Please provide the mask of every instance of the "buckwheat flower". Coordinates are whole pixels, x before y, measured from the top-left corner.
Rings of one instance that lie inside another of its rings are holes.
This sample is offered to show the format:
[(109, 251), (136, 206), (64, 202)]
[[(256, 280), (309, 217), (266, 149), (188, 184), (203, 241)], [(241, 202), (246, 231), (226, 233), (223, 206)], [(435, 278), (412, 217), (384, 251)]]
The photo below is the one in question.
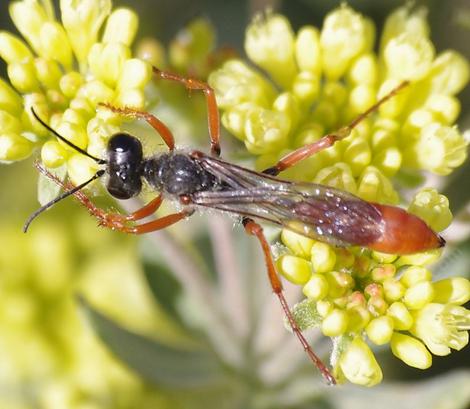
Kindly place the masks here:
[[(468, 143), (454, 123), (461, 108), (456, 95), (468, 83), (470, 68), (465, 58), (454, 50), (438, 51), (432, 43), (425, 8), (400, 7), (388, 17), (382, 34), (377, 34), (372, 21), (345, 4), (327, 14), (322, 28), (303, 26), (296, 33), (284, 16), (272, 12), (257, 16), (246, 32), (245, 51), (252, 65), (239, 59), (230, 61), (210, 75), (209, 83), (215, 89), (226, 129), (242, 142), (254, 157), (259, 170), (270, 168), (282, 157), (300, 147), (317, 141), (324, 135), (337, 132), (404, 81), (410, 81), (408, 85), (360, 122), (351, 133), (332, 146), (286, 170), (281, 177), (318, 183), (342, 189), (371, 202), (399, 205), (402, 201), (394, 185), (394, 177), (404, 168), (447, 175), (463, 163), (467, 155)], [(355, 247), (341, 249), (283, 229), (281, 240), (286, 250), (276, 263), (280, 272), (288, 281), (301, 286), (306, 299), (293, 309), (302, 329), (317, 327), (327, 336), (334, 338), (335, 349), (332, 360), (334, 371), (340, 379), (371, 387), (382, 380), (381, 370), (373, 355), (372, 345), (389, 345), (394, 355), (409, 365), (424, 369), (432, 364), (432, 354), (440, 348), (464, 347), (468, 335), (467, 310), (460, 306), (467, 297), (467, 280), (457, 277), (437, 282), (428, 266), (440, 257), (440, 250), (402, 256), (381, 253)], [(422, 219), (437, 232), (447, 228), (452, 218), (447, 198), (433, 189), (426, 188), (417, 193), (407, 209)], [(439, 331), (436, 339), (424, 336), (433, 322)], [(380, 44), (379, 53), (373, 52), (376, 34)], [(439, 311), (432, 305), (442, 305)]]
[[(65, 165), (72, 183), (78, 184), (96, 171), (94, 163), (52, 136), (32, 115), (32, 109), (56, 131), (73, 143), (98, 157), (102, 157), (108, 137), (118, 131), (123, 120), (98, 107), (100, 103), (109, 103), (116, 106), (127, 106), (142, 110), (145, 105), (144, 89), (151, 77), (151, 66), (141, 59), (133, 58), (130, 48), (138, 26), (138, 18), (132, 10), (123, 8), (112, 11), (111, 0), (92, 1), (88, 0), (73, 1), (65, 0), (60, 1), (61, 22), (54, 17), (51, 1), (21, 0), (10, 4), (10, 16), (24, 39), (7, 32), (0, 32), (0, 57), (5, 60), (11, 86), (4, 81), (0, 81), (0, 161), (5, 162), (20, 160), (30, 155), (35, 148), (41, 148), (41, 160), (49, 169)], [(104, 31), (100, 39), (100, 31), (103, 27)]]

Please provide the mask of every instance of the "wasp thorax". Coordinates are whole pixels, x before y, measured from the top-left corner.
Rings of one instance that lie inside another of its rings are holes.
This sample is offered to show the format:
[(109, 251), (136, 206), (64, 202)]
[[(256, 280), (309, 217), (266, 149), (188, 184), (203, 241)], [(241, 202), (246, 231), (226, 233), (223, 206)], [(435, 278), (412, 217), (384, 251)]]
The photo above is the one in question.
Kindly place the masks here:
[(111, 195), (119, 199), (128, 199), (140, 193), (142, 186), (141, 176), (142, 160), (143, 159), (142, 146), (138, 139), (126, 133), (117, 133), (111, 137), (108, 144), (107, 151), (107, 158), (109, 178), (107, 184), (107, 189)]

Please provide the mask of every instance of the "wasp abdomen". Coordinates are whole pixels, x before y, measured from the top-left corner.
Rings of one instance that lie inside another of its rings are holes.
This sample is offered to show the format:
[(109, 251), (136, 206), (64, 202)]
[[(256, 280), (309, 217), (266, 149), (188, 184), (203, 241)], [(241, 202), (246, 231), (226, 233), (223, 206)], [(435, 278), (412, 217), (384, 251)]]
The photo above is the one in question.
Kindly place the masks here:
[(378, 239), (367, 244), (369, 248), (382, 252), (402, 255), (415, 253), (442, 247), (445, 245), (445, 240), (431, 229), (422, 219), (398, 207), (379, 204), (374, 203), (373, 206), (381, 213), (383, 221), (383, 233)]

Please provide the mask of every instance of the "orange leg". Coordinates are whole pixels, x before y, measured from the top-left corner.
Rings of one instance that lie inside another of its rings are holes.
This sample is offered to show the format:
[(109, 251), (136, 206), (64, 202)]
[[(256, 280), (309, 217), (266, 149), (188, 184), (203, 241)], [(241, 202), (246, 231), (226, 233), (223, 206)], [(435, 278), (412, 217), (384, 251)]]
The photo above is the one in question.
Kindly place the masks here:
[(314, 352), (303, 335), (294, 318), (283, 293), (283, 287), (275, 268), (268, 243), (264, 235), (262, 227), (251, 219), (247, 218), (243, 218), (243, 224), (246, 232), (251, 235), (256, 236), (260, 243), (263, 251), (268, 272), (268, 275), (271, 286), (274, 293), (278, 298), (285, 315), (287, 318), (291, 327), (311, 361), (315, 364), (328, 384), (332, 385), (336, 384), (336, 380), (325, 365)]
[[(83, 192), (79, 190), (73, 194), (89, 211), (89, 213), (98, 219), (100, 225), (111, 229), (133, 234), (141, 234), (165, 228), (191, 215), (194, 211), (190, 210), (186, 210), (157, 219), (150, 222), (139, 225), (127, 225), (127, 223), (143, 219), (156, 211), (162, 203), (162, 196), (160, 195), (155, 198), (146, 205), (134, 212), (128, 215), (124, 215), (117, 213), (109, 213), (95, 205)], [(59, 185), (65, 191), (75, 188), (72, 183), (62, 181), (39, 164), (35, 165), (41, 173), (52, 180)]]
[(215, 156), (220, 156), (221, 149), (220, 148), (220, 125), (219, 114), (214, 91), (207, 83), (193, 79), (183, 77), (173, 73), (162, 71), (155, 67), (153, 67), (153, 73), (159, 77), (159, 78), (179, 82), (185, 86), (188, 90), (202, 90), (206, 98), (208, 117), (208, 124), (211, 143), (211, 153)]
[(127, 107), (123, 108), (117, 107), (107, 103), (98, 104), (107, 108), (113, 112), (121, 115), (130, 117), (134, 118), (143, 119), (155, 129), (160, 135), (163, 140), (170, 150), (174, 150), (175, 144), (174, 137), (172, 133), (168, 127), (161, 121), (156, 117), (148, 112), (142, 111)]
[(341, 128), (335, 133), (326, 135), (317, 141), (299, 148), (281, 158), (277, 164), (272, 167), (266, 169), (262, 172), (264, 173), (275, 176), (284, 170), (293, 166), (299, 162), (313, 155), (318, 152), (330, 147), (336, 142), (349, 136), (354, 128), (371, 113), (375, 111), (384, 103), (399, 92), (399, 91), (410, 83), (408, 81), (404, 81), (390, 92), (378, 101), (366, 111), (361, 114), (348, 125)]

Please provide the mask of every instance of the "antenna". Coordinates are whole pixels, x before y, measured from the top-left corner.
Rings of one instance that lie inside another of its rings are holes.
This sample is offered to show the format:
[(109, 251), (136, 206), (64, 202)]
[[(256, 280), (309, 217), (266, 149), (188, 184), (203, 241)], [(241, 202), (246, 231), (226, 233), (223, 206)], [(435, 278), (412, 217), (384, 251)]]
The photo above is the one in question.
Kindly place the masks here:
[(71, 189), (64, 192), (60, 195), (54, 199), (44, 205), (37, 210), (32, 214), (29, 217), (23, 227), (23, 232), (26, 233), (29, 227), (33, 220), (43, 212), (51, 207), (58, 202), (75, 193), (83, 188), (93, 181), (102, 176), (105, 172), (105, 170), (100, 170), (88, 180), (77, 186)]
[(95, 161), (96, 163), (101, 165), (106, 163), (106, 160), (102, 159), (100, 159), (88, 153), (88, 152), (74, 144), (73, 143), (62, 136), (56, 131), (49, 126), (45, 121), (43, 121), (35, 111), (33, 107), (31, 107), (31, 110), (34, 116), (45, 128), (51, 132), (58, 138), (72, 148), (79, 152)]

